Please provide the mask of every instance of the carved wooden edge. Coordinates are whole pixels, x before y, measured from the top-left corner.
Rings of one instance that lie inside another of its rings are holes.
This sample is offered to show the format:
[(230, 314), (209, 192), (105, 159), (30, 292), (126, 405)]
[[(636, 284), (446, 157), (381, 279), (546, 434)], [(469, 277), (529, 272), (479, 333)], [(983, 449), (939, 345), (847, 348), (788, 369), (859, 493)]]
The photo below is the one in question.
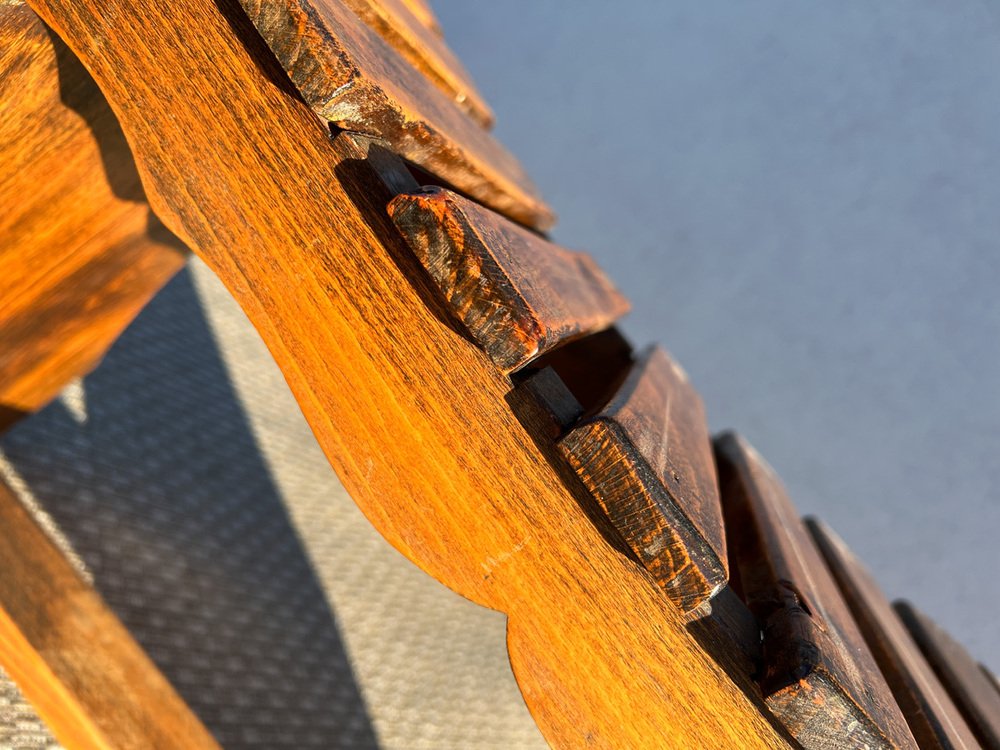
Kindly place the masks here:
[(480, 126), (468, 118), (452, 102), (340, 2), (309, 0), (241, 0), (242, 5), (302, 96), (320, 116), (341, 128), (385, 139), (398, 154), (475, 199), (525, 225), (546, 231), (556, 219), (516, 160)]
[(94, 81), (65, 46), (23, 2), (0, 3), (0, 96), (4, 113), (0, 121), (0, 207), (0, 420), (0, 429), (47, 404), (71, 378), (87, 373), (144, 305), (185, 263), (186, 249), (151, 215), (129, 150), (118, 124)]
[[(429, 17), (420, 8), (405, 0), (347, 0), (347, 4), (364, 22), (397, 50), (401, 56), (430, 80), (481, 126), (488, 128), (492, 126), (495, 117), (478, 91), (464, 67), (444, 42), (438, 25), (428, 25)], [(339, 1), (335, 0), (316, 0), (317, 3)]]
[(925, 614), (906, 601), (896, 601), (893, 606), (920, 649), (966, 719), (981, 744), (989, 750), (1000, 750), (1000, 694), (967, 650)]
[(429, 187), (393, 198), (387, 210), (459, 320), (505, 374), (521, 368), (533, 359), (573, 340), (609, 327), (630, 309), (628, 303), (588, 255), (566, 250), (482, 207), (443, 188)]
[(727, 583), (728, 573), (725, 538), (710, 439), (701, 400), (684, 373), (662, 348), (652, 347), (640, 355), (620, 389), (605, 408), (570, 431), (559, 442), (560, 449), (640, 561), (648, 569), (667, 594), (685, 613), (703, 605)]
[(661, 748), (665, 746), (788, 747), (787, 743), (735, 682), (708, 656), (645, 572), (607, 545), (564, 482), (562, 468), (536, 439), (535, 424), (521, 424), (508, 403), (512, 383), (455, 331), (384, 208), (391, 198), (363, 152), (328, 131), (289, 89), (277, 64), (240, 11), (229, 0), (175, 0), (170, 7), (131, 0), (30, 0), (93, 72), (127, 133), (152, 204), (163, 219), (225, 282), (268, 344), (326, 454), (359, 506), (393, 545), (434, 577), (473, 600), (507, 613), (511, 663), (529, 708), (547, 739), (556, 747)]
[(769, 707), (805, 749), (838, 746), (911, 749), (917, 747), (893, 696), (831, 576), (774, 471), (745, 440), (732, 432), (716, 437), (715, 447), (732, 560), (745, 600), (762, 625), (764, 633), (764, 668), (759, 682)]
[(0, 662), (64, 747), (108, 750), (149, 748), (187, 750), (220, 747), (99, 596), (81, 577), (29, 514), (6, 484), (0, 482), (0, 655)]
[(940, 748), (944, 750), (963, 748), (974, 750), (978, 744), (967, 724), (869, 572), (850, 550), (839, 536), (817, 519), (807, 519), (806, 524), (823, 556), (901, 709), (920, 748)]

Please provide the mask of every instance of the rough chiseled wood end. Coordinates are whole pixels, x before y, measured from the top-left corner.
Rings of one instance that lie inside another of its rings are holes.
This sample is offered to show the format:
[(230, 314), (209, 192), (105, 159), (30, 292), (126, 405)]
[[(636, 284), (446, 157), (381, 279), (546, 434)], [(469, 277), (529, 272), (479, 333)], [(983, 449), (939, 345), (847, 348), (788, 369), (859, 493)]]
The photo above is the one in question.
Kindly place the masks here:
[(700, 398), (685, 375), (664, 350), (654, 347), (641, 354), (616, 396), (603, 411), (571, 430), (559, 443), (562, 452), (626, 542), (672, 600), (686, 612), (698, 608), (722, 588), (728, 580), (726, 547), (710, 439)]
[(421, 72), (400, 55), (394, 47), (359, 19), (344, 3), (333, 0), (240, 0), (241, 5), (306, 102), (322, 117), (341, 128), (383, 138), (396, 153), (464, 193), (523, 224), (545, 231), (555, 223), (555, 217), (518, 161)]
[(898, 600), (893, 606), (984, 748), (991, 750), (1000, 750), (1000, 695), (995, 686), (968, 651), (932, 620), (908, 602)]
[(901, 709), (914, 736), (921, 748), (946, 750), (975, 749), (978, 744), (969, 727), (869, 572), (838, 535), (817, 519), (807, 519), (806, 524), (822, 554)]
[(588, 255), (564, 249), (465, 198), (444, 189), (433, 187), (398, 196), (388, 206), (389, 213), (453, 310), (477, 342), (506, 374), (520, 368), (536, 357), (577, 338), (608, 328), (629, 309), (627, 301), (612, 285)]
[(804, 748), (859, 747), (898, 749), (917, 747), (895, 700), (831, 576), (774, 471), (747, 442), (729, 432), (716, 439), (716, 455), (731, 554), (745, 601), (763, 626), (764, 638), (764, 663), (759, 683), (769, 708)]

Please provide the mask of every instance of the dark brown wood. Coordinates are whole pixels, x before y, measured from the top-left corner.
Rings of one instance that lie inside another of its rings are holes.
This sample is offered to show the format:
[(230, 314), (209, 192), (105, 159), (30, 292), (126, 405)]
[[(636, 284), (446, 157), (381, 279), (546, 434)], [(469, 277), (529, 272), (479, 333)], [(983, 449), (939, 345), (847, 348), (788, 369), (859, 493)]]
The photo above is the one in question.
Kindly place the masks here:
[[(482, 126), (491, 127), (494, 118), (490, 109), (477, 90), (466, 70), (443, 41), (440, 30), (428, 25), (426, 15), (423, 21), (405, 0), (346, 0), (346, 4), (370, 27), (397, 50), (399, 54), (453, 100)], [(316, 0), (317, 4), (323, 2), (337, 2), (341, 0)]]
[(74, 750), (218, 750), (217, 743), (99, 596), (79, 575), (28, 513), (5, 483), (0, 482), (0, 662), (63, 745)]
[(301, 100), (239, 6), (229, 0), (30, 0), (92, 72), (122, 123), (157, 214), (221, 277), (269, 346), (326, 455), (362, 511), (398, 550), (458, 593), (508, 615), (507, 644), (514, 673), (542, 733), (554, 747), (625, 748), (697, 747), (780, 748), (788, 745), (743, 690), (706, 652), (645, 572), (607, 544), (564, 481), (568, 472), (532, 423), (522, 425), (510, 407), (511, 383), (455, 326), (385, 210), (390, 197), (363, 151), (327, 128)]
[(536, 357), (584, 335), (607, 328), (630, 309), (626, 301), (588, 255), (564, 249), (465, 198), (439, 187), (428, 187), (414, 193), (397, 196), (389, 205), (390, 215), (456, 315), (477, 342), (506, 374), (522, 367)]
[(979, 746), (968, 725), (874, 580), (871, 574), (854, 555), (840, 537), (818, 520), (808, 519), (806, 524), (825, 559), (860, 629), (900, 707), (915, 738), (923, 750), (931, 748), (973, 750)]
[(601, 412), (570, 431), (559, 443), (564, 455), (601, 506), (625, 541), (670, 597), (686, 613), (702, 605), (725, 585), (728, 575), (725, 540), (710, 439), (701, 400), (684, 373), (665, 351), (655, 346), (640, 356), (617, 394)]
[(332, 0), (241, 0), (243, 6), (303, 97), (321, 117), (343, 129), (380, 137), (390, 143), (393, 150), (471, 197), (520, 222), (542, 230), (552, 227), (554, 216), (516, 160), (506, 150), (423, 75), (402, 58), (392, 46), (365, 25), (343, 3)]
[(1000, 750), (1000, 694), (968, 651), (932, 620), (908, 602), (898, 601), (893, 605), (922, 652), (964, 716), (983, 747), (992, 750)]
[(115, 118), (92, 78), (67, 48), (25, 4), (0, 2), (0, 372), (0, 428), (46, 405), (71, 378), (87, 373), (156, 291), (185, 263), (186, 250), (150, 213), (129, 148)]
[(913, 748), (917, 747), (893, 696), (834, 582), (774, 471), (746, 441), (731, 432), (716, 439), (716, 455), (734, 568), (738, 569), (744, 599), (764, 628), (764, 666), (760, 681), (767, 704), (796, 740), (806, 748), (860, 747), (877, 748)]

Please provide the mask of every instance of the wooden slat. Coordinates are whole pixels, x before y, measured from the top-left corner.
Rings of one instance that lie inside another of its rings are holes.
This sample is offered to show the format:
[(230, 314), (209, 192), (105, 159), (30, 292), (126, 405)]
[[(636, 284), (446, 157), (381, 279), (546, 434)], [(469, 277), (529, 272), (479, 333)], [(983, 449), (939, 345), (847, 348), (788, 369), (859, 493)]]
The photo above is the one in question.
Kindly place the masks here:
[(419, 21), (423, 25), (429, 30), (435, 34), (442, 35), (440, 24), (429, 3), (425, 0), (400, 0)]
[(685, 613), (702, 605), (724, 586), (728, 578), (726, 546), (710, 439), (701, 400), (684, 373), (665, 351), (655, 346), (641, 355), (616, 395), (600, 413), (573, 429), (560, 442), (561, 450), (634, 553), (671, 598)]
[(974, 749), (979, 746), (969, 727), (867, 569), (853, 554), (840, 537), (819, 521), (810, 518), (806, 523), (840, 588), (861, 631), (897, 701), (915, 738), (922, 749), (939, 748), (943, 750)]
[(225, 0), (30, 0), (93, 72), (124, 126), (157, 213), (220, 276), (270, 347), (314, 432), (350, 495), (395, 547), (457, 592), (508, 616), (507, 645), (515, 675), (541, 731), (554, 747), (627, 748), (700, 747), (779, 748), (788, 746), (755, 704), (705, 652), (647, 575), (606, 543), (563, 480), (568, 473), (530, 425), (520, 423), (510, 406), (511, 382), (458, 332), (384, 209), (392, 196), (380, 186), (364, 153), (328, 131), (296, 96), (290, 96), (272, 55), (236, 5)]
[(241, 0), (241, 3), (303, 97), (320, 116), (341, 128), (384, 138), (396, 152), (471, 197), (524, 224), (543, 230), (552, 226), (554, 217), (517, 161), (453, 102), (338, 0)]
[(927, 616), (906, 601), (894, 602), (894, 607), (923, 653), (963, 714), (982, 745), (990, 750), (1000, 750), (1000, 694), (967, 650)]
[(27, 512), (6, 484), (0, 485), (0, 663), (65, 747), (74, 749), (125, 750), (219, 748), (216, 742), (93, 589), (85, 583)]
[(52, 36), (27, 5), (0, 3), (0, 208), (0, 427), (15, 416), (35, 411), (53, 398), (68, 380), (88, 371), (155, 292), (183, 265), (186, 254), (179, 242), (150, 214), (129, 149), (115, 118), (91, 77), (57, 37)]
[[(435, 31), (419, 18), (405, 0), (345, 0), (348, 6), (370, 27), (397, 50), (399, 54), (447, 95), (483, 127), (490, 127), (493, 122), (493, 114), (479, 93), (465, 69), (444, 42), (439, 30)], [(342, 0), (321, 0), (325, 2), (338, 2)]]
[(628, 311), (629, 305), (588, 255), (562, 249), (496, 214), (449, 191), (433, 187), (397, 197), (389, 204), (389, 213), (447, 301), (457, 318), (463, 322), (476, 341), (505, 373), (516, 370), (538, 356), (579, 337), (607, 328)]
[(892, 694), (832, 578), (773, 469), (742, 438), (730, 433), (716, 439), (716, 453), (732, 558), (746, 602), (764, 628), (764, 666), (760, 684), (770, 709), (804, 748), (857, 747), (911, 749), (917, 747)]

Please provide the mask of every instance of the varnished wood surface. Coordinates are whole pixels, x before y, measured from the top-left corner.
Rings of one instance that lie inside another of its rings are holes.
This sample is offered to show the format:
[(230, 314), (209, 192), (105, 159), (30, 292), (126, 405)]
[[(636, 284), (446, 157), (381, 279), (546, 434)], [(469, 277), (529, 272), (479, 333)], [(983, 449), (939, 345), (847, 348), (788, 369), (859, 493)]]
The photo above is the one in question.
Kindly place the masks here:
[(415, 193), (400, 195), (389, 204), (390, 215), (456, 315), (505, 374), (520, 368), (536, 357), (581, 336), (608, 328), (630, 308), (627, 302), (588, 255), (564, 249), (482, 207), (447, 190), (430, 186)]
[(320, 116), (344, 129), (379, 137), (390, 143), (394, 151), (468, 195), (522, 223), (543, 230), (554, 224), (554, 217), (517, 161), (459, 107), (338, 0), (241, 0), (244, 8), (302, 95)]
[(555, 747), (647, 748), (787, 747), (755, 704), (706, 653), (647, 574), (607, 544), (563, 482), (558, 457), (543, 451), (540, 425), (520, 423), (507, 402), (511, 382), (454, 325), (385, 210), (389, 199), (360, 152), (330, 133), (301, 100), (237, 6), (224, 0), (176, 0), (168, 5), (137, 0), (31, 0), (92, 71), (123, 123), (157, 214), (220, 275), (257, 327), (281, 367), (320, 443), (355, 501), (392, 544), (456, 592), (508, 614), (508, 648), (516, 677), (540, 729)]
[(807, 525), (840, 588), (860, 629), (897, 701), (915, 738), (922, 750), (937, 748), (948, 750), (963, 748), (973, 750), (979, 746), (969, 727), (867, 569), (854, 555), (840, 537), (819, 521), (809, 518)]
[(21, 505), (7, 485), (0, 484), (0, 664), (13, 679), (62, 744), (71, 750), (199, 750), (219, 747), (215, 741), (92, 588), (85, 583)]
[(726, 545), (710, 437), (701, 400), (683, 371), (664, 350), (655, 346), (640, 356), (619, 391), (600, 413), (571, 430), (559, 443), (564, 454), (627, 543), (671, 599), (686, 613), (701, 606), (728, 581)]
[[(483, 127), (490, 127), (493, 122), (493, 115), (462, 65), (443, 41), (440, 30), (428, 24), (426, 13), (417, 8), (417, 15), (407, 0), (346, 0), (347, 5), (370, 27), (397, 50), (401, 56), (451, 98)], [(315, 2), (339, 2), (342, 0), (315, 0)]]
[(895, 602), (894, 607), (926, 658), (963, 714), (982, 745), (989, 750), (1000, 750), (1000, 694), (968, 651), (928, 617), (908, 602)]
[(150, 213), (128, 147), (112, 113), (93, 80), (58, 38), (53, 37), (27, 5), (9, 2), (0, 4), (0, 297), (0, 430), (9, 418), (37, 410), (53, 398), (69, 379), (88, 372), (154, 293), (183, 265), (186, 254), (180, 244)]
[(769, 706), (804, 748), (859, 747), (903, 749), (917, 747), (893, 696), (833, 580), (774, 471), (745, 440), (729, 432), (716, 440), (716, 451), (726, 522), (730, 527), (731, 554), (745, 600), (764, 628), (764, 667), (760, 685)]

